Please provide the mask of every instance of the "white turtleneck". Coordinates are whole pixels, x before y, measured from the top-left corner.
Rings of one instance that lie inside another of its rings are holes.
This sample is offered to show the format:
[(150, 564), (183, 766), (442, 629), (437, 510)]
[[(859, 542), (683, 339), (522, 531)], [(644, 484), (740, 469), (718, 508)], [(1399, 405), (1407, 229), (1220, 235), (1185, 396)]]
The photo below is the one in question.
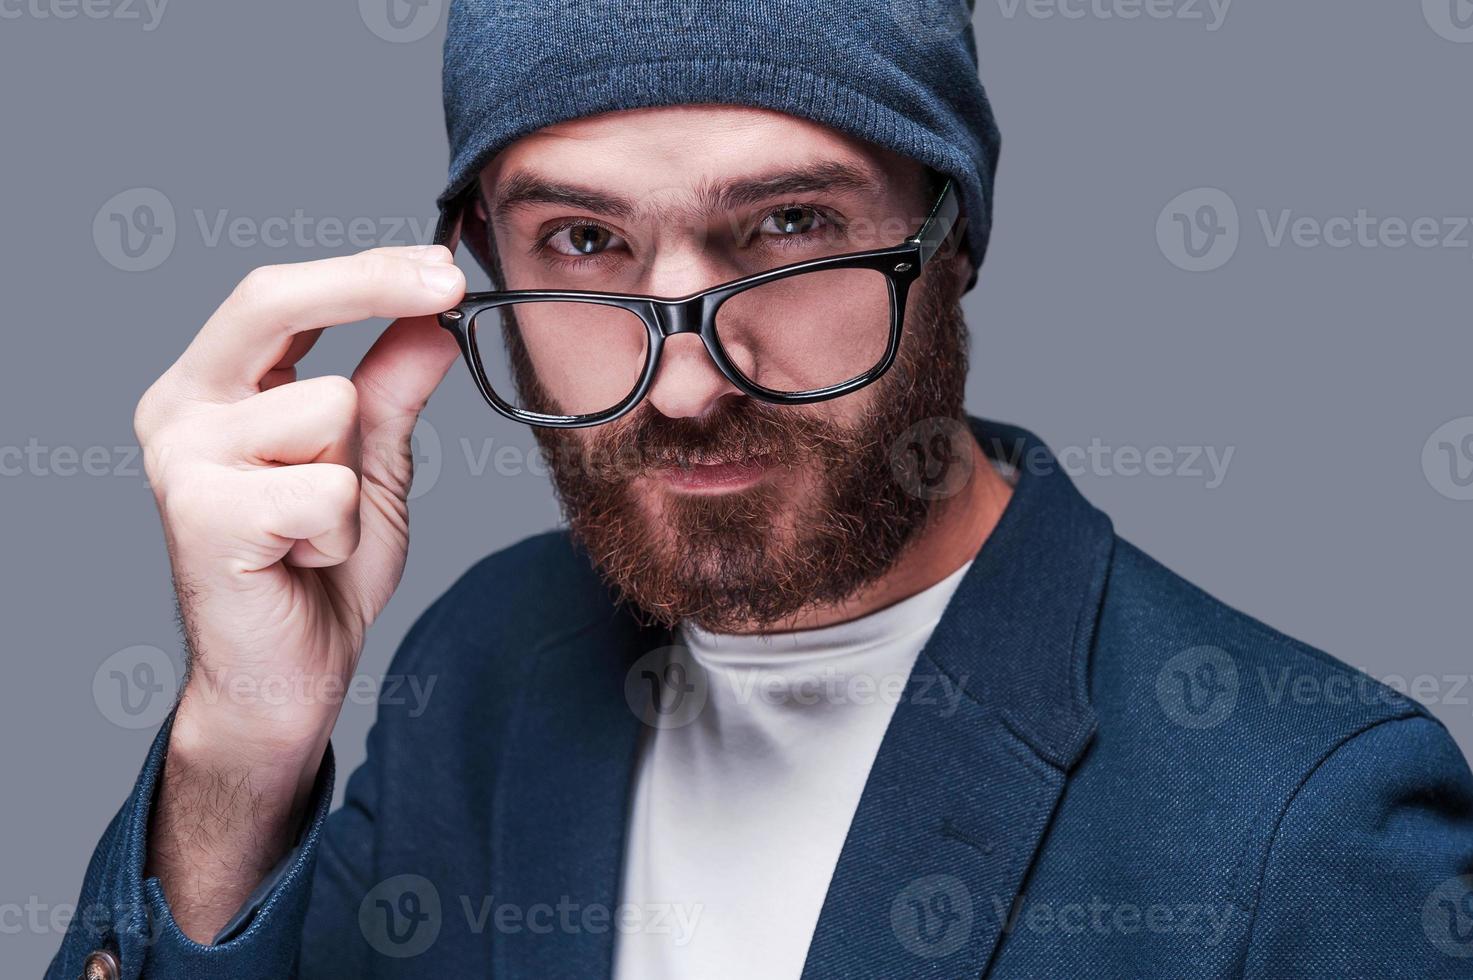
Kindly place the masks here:
[(918, 655), (971, 562), (927, 590), (857, 620), (817, 629), (762, 635), (715, 634), (684, 624), (671, 658), (684, 672), (685, 686), (705, 695), (699, 713), (672, 713), (676, 726), (648, 729), (636, 769), (621, 888), (622, 920), (616, 915), (615, 980), (780, 980), (799, 977), (839, 855), (881, 741)]

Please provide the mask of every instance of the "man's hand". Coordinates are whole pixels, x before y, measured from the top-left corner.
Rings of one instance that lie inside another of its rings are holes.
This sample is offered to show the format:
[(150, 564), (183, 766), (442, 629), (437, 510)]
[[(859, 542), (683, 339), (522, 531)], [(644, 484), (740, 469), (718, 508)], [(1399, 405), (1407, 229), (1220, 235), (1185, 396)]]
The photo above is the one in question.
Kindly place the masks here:
[[(459, 301), (466, 284), (446, 248), (431, 247), (377, 249), (347, 257), (256, 269), (245, 278), (136, 407), (135, 426), (160, 511), (191, 661), (174, 726), (150, 838), (149, 873), (160, 877), (176, 920), (187, 936), (207, 943), (290, 845), (369, 627), (401, 580), (408, 544), (407, 499), (413, 473), (409, 442), (417, 416), (457, 355), (457, 345), (432, 316)], [(397, 318), (349, 377), (297, 379), (295, 367), (325, 327), (369, 318)]]

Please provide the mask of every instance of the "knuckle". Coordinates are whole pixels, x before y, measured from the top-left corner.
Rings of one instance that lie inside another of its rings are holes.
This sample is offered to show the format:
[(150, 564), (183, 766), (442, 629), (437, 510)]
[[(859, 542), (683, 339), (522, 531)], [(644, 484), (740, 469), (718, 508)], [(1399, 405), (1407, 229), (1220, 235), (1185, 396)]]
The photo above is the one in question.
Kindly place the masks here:
[(141, 443), (147, 442), (158, 426), (160, 413), (159, 403), (158, 382), (154, 383), (140, 397), (135, 407), (133, 415), (133, 426), (135, 434)]
[(324, 504), (345, 521), (357, 515), (360, 497), (360, 488), (357, 474), (347, 466), (331, 465), (323, 471), (321, 491)]
[(285, 267), (278, 265), (267, 265), (254, 268), (241, 279), (236, 288), (234, 294), (237, 301), (250, 309), (259, 309), (268, 307), (280, 293), (284, 287), (287, 274)]
[(313, 379), (314, 397), (320, 406), (334, 418), (341, 422), (357, 418), (359, 395), (357, 388), (349, 378), (341, 375), (328, 375)]
[(383, 253), (370, 251), (359, 253), (350, 267), (352, 275), (366, 285), (379, 285), (392, 282), (404, 275), (405, 263), (401, 260)]
[(279, 513), (288, 514), (297, 512), (305, 503), (309, 502), (316, 496), (317, 492), (313, 479), (302, 467), (289, 466), (280, 468), (267, 484), (265, 493), (269, 506)]
[(156, 491), (162, 487), (176, 459), (187, 463), (201, 455), (197, 442), (192, 436), (192, 427), (184, 421), (187, 417), (177, 404), (159, 390), (161, 382), (156, 382), (140, 399), (135, 408), (133, 422), (144, 469), (150, 484)]
[(204, 476), (191, 472), (185, 472), (170, 480), (165, 492), (160, 494), (160, 506), (168, 522), (174, 527), (189, 530), (206, 528), (219, 510), (220, 489)]

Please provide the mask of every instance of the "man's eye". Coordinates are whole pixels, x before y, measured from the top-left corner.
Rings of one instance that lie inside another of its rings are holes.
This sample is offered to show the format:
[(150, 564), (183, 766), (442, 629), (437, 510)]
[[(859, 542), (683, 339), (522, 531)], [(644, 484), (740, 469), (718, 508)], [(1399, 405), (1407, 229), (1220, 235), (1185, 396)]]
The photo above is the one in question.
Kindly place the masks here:
[(624, 240), (603, 226), (592, 224), (576, 224), (568, 226), (553, 233), (547, 243), (553, 250), (561, 254), (571, 256), (589, 256), (598, 254), (621, 245)]
[(786, 207), (767, 214), (759, 230), (761, 233), (779, 236), (801, 235), (811, 232), (822, 226), (824, 222), (823, 216), (813, 208), (805, 207)]

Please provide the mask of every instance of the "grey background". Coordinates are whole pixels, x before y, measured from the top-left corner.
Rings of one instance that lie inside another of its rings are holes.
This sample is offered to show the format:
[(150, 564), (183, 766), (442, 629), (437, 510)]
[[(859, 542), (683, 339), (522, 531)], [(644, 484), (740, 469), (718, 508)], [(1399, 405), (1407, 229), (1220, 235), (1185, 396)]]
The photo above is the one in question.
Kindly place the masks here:
[[(1005, 139), (993, 252), (967, 308), (974, 338), (970, 410), (1030, 426), (1054, 447), (1169, 448), (1232, 450), (1225, 477), (1133, 474), (1128, 456), (1077, 479), (1123, 534), (1224, 600), (1381, 677), (1408, 683), (1473, 751), (1468, 615), (1473, 512), (1438, 445), (1473, 433), (1472, 231), (1450, 248), (1273, 245), (1258, 214), (1296, 216), (1471, 217), (1473, 32), (1454, 28), (1452, 0), (1354, 6), (1327, 1), (1233, 3), (1218, 26), (1205, 0), (1160, 0), (1171, 18), (1101, 16), (1147, 8), (1109, 0), (1055, 6), (981, 0), (974, 20)], [(129, 458), (133, 404), (250, 267), (353, 251), (325, 234), (278, 246), (206, 238), (218, 217), (429, 220), (446, 164), (437, 75), (444, 14), (433, 0), (400, 33), (386, 27), (386, 1), (168, 5), (159, 17), (135, 0), (29, 0), (0, 7), (0, 88), (4, 98), (1, 252), (6, 318), (0, 376), (0, 492), (4, 555), (0, 607), (7, 634), (0, 732), (5, 751), (0, 886), (0, 956), (8, 976), (39, 975), (60, 939), (49, 917), (75, 900), (92, 844), (130, 788), (153, 729), (132, 727), (109, 688), (112, 667), (152, 661), (159, 679), (179, 657), (165, 553), (139, 462)], [(360, 672), (377, 677), (414, 617), (476, 558), (558, 521), (544, 479), (526, 470), (532, 437), (488, 412), (458, 364), (428, 409), (410, 560), (402, 587), (371, 635)], [(1174, 197), (1202, 187), (1225, 191), (1238, 211), (1239, 243), (1229, 262), (1207, 273), (1182, 271), (1184, 238), (1156, 235), (1206, 198), (1167, 210)], [(159, 190), (175, 211), (173, 250), (150, 271), (126, 272), (107, 202), (139, 187)], [(305, 363), (304, 373), (348, 373), (383, 324), (331, 330)], [(361, 758), (371, 705), (347, 705), (335, 736), (342, 778)], [(369, 237), (400, 245), (422, 236), (384, 222)]]

